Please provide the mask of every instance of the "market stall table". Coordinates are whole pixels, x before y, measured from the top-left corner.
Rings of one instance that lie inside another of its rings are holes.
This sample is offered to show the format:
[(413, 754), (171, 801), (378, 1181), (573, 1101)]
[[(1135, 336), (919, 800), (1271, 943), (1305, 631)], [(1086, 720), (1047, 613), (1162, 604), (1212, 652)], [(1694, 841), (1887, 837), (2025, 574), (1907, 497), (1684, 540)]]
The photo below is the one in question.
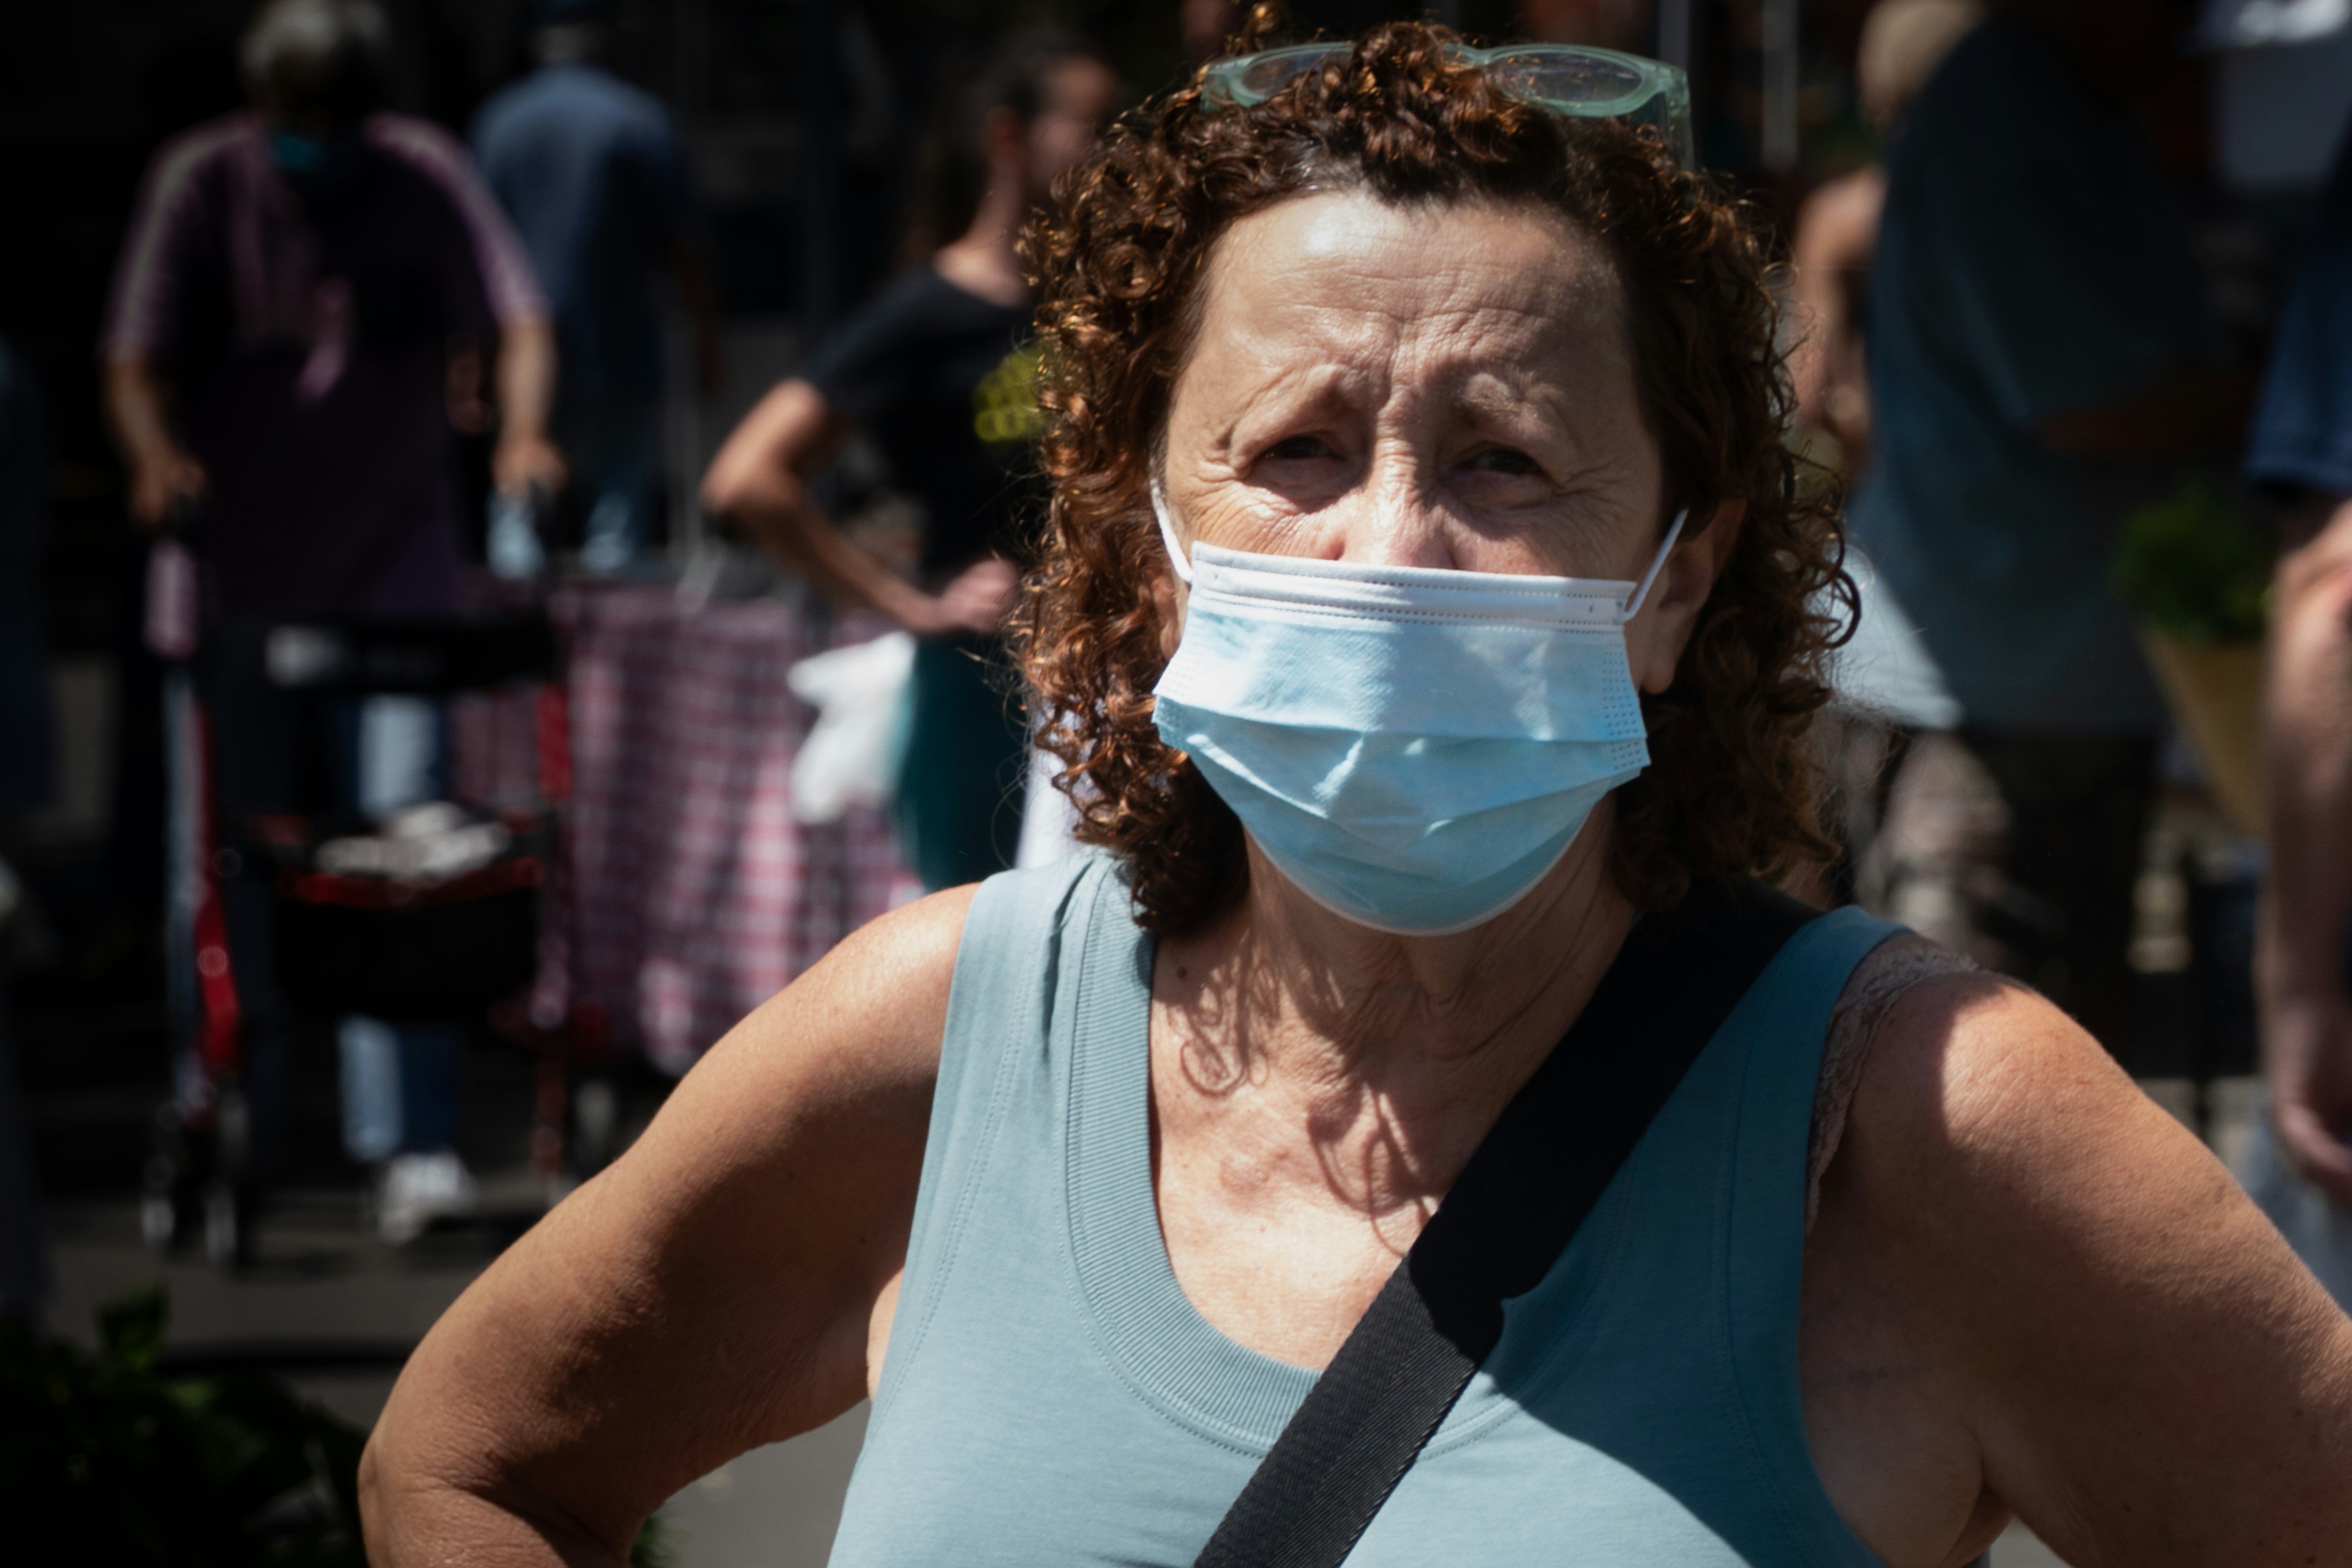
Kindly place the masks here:
[[(699, 601), (667, 585), (562, 589), (550, 605), (566, 647), (565, 702), (554, 721), (569, 724), (570, 780), (534, 780), (547, 794), (564, 796), (566, 850), (551, 900), (529, 1013), (541, 1030), (566, 1029), (592, 1052), (600, 1045), (638, 1049), (660, 1069), (679, 1075), (740, 1019), (814, 963), (852, 930), (920, 891), (900, 860), (885, 808), (853, 805), (838, 821), (812, 826), (791, 814), (791, 768), (816, 714), (788, 689), (784, 672), (803, 657), (879, 636), (888, 626), (870, 616), (813, 616), (791, 600)], [(518, 695), (460, 713), (461, 794), (482, 800), (511, 793), (533, 752), (532, 728), (551, 721), (549, 706)]]

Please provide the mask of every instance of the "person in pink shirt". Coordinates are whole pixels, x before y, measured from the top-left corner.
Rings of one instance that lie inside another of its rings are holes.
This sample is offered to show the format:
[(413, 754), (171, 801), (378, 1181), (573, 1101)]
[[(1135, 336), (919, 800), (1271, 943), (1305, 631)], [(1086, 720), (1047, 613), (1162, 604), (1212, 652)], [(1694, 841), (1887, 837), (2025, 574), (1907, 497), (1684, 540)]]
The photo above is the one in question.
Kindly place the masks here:
[(549, 313), (517, 237), (457, 141), (430, 123), (379, 110), (385, 22), (365, 0), (282, 0), (262, 11), (245, 40), (243, 64), (253, 109), (197, 126), (163, 145), (150, 164), (121, 255), (102, 342), (109, 413), (131, 468), (132, 516), (152, 529), (200, 496), (205, 515), (204, 549), (222, 608), (289, 613), (452, 610), (457, 604), (457, 547), (449, 465), (448, 353), (453, 340), (494, 352), (500, 433), (492, 469), (501, 491), (558, 483), (563, 468), (545, 432), (555, 357)]
[[(457, 140), (429, 123), (381, 110), (389, 49), (386, 19), (368, 0), (275, 0), (257, 14), (241, 47), (249, 110), (194, 127), (161, 148), (147, 172), (122, 250), (101, 343), (108, 413), (129, 468), (131, 516), (150, 531), (187, 531), (202, 569), (205, 623), (457, 614), (462, 587), (452, 423), (466, 365), (493, 363), (498, 433), (492, 478), (504, 494), (560, 488), (565, 469), (545, 432), (556, 360), (549, 312), (517, 237)], [(226, 841), (262, 815), (374, 817), (446, 794), (439, 707), (421, 698), (330, 698), (283, 689), (223, 664), (203, 677), (213, 725), (211, 788)], [(345, 1146), (379, 1170), (383, 1227), (398, 1237), (469, 1200), (471, 1184), (455, 1152), (462, 1026), (350, 1018), (341, 1025)], [(271, 892), (257, 868), (223, 879), (257, 1155), (275, 1144), (286, 1025), (277, 986)]]

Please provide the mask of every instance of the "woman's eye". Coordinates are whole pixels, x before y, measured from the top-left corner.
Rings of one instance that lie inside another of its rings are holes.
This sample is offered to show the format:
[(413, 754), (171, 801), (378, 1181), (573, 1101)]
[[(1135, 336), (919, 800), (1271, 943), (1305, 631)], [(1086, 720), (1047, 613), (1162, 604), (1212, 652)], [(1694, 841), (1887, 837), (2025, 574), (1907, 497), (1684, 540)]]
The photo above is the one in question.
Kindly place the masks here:
[(1506, 447), (1488, 447), (1466, 458), (1463, 466), (1472, 470), (1513, 475), (1534, 476), (1541, 472), (1538, 464), (1524, 452)]
[(1288, 461), (1314, 459), (1333, 455), (1328, 444), (1318, 437), (1308, 436), (1298, 436), (1282, 439), (1266, 449), (1265, 455), (1267, 459)]

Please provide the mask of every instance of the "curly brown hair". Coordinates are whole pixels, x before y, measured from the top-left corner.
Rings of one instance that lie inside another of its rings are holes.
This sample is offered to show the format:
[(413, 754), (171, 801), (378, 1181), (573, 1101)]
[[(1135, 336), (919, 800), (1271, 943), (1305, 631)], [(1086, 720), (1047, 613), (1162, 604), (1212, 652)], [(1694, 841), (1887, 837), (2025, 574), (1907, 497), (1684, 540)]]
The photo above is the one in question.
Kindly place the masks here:
[(1200, 281), (1218, 239), (1240, 219), (1305, 191), (1353, 187), (1402, 205), (1495, 198), (1548, 204), (1601, 241), (1621, 280), (1642, 413), (1661, 450), (1668, 503), (1703, 527), (1721, 501), (1745, 502), (1743, 531), (1665, 693), (1643, 698), (1653, 767), (1618, 791), (1613, 875), (1643, 908), (1671, 907), (1696, 883), (1728, 883), (1828, 857), (1806, 729), (1826, 700), (1825, 657), (1850, 632), (1853, 605), (1836, 498), (1801, 480), (1782, 437), (1790, 404), (1763, 254), (1746, 208), (1674, 163), (1653, 132), (1565, 118), (1503, 94), (1478, 70), (1448, 62), (1445, 27), (1394, 22), (1367, 33), (1350, 54), (1247, 109), (1204, 101), (1200, 77), (1124, 119), (1069, 178), (1055, 214), (1034, 222), (1023, 255), (1040, 285), (1042, 463), (1054, 489), (1040, 552), (1013, 636), (1045, 742), (1064, 765), (1055, 781), (1078, 810), (1077, 837), (1126, 857), (1139, 921), (1160, 932), (1198, 925), (1247, 885), (1238, 819), (1152, 725), (1152, 689), (1166, 664), (1151, 584), (1166, 569), (1148, 494), (1174, 384), (1189, 347)]

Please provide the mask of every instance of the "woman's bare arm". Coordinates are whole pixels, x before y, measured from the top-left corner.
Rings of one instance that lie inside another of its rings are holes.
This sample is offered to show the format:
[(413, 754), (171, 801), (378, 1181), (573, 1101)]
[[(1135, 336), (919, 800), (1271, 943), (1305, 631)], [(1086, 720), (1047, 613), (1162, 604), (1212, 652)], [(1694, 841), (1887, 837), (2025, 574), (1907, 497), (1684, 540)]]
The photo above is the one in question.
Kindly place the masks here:
[(370, 1561), (383, 1568), (417, 1564), (621, 1564), (642, 1521), (677, 1489), (740, 1452), (813, 1428), (852, 1406), (866, 1391), (869, 1331), (904, 1262), (956, 949), (972, 889), (930, 897), (868, 926), (735, 1029), (685, 1079), (640, 1142), (500, 1257), (428, 1334), (400, 1379), (366, 1452), (360, 1479)]
[[(1874, 1363), (1961, 1434), (1939, 1459), (1944, 1474), (1980, 1476), (1981, 1497), (1956, 1496), (1952, 1518), (2011, 1509), (2071, 1563), (2147, 1568), (2195, 1564), (2242, 1568), (2352, 1563), (2352, 1327), (2202, 1143), (2142, 1095), (2098, 1044), (2041, 997), (1979, 975), (1926, 984), (1890, 1014), (1857, 1093), (1839, 1161), (1851, 1163), (1839, 1196), (1885, 1317)], [(1916, 1540), (1888, 1561), (1937, 1561)]]
[(1815, 425), (1827, 424), (1826, 397), (1833, 368), (1829, 352), (1837, 342), (1858, 330), (1859, 324), (1847, 320), (1847, 276), (1869, 268), (1884, 205), (1885, 183), (1884, 172), (1874, 164), (1823, 184), (1807, 198), (1800, 213), (1791, 256), (1795, 334), (1787, 360), (1800, 422)]
[(2346, 939), (2352, 931), (2352, 496), (2310, 497), (2282, 521), (2288, 541), (2273, 577), (2265, 687), (2264, 788), (2270, 842), (2256, 966), (2263, 1028), (2263, 1073), (2283, 1152), (2341, 1209), (2352, 1205), (2352, 999), (2346, 984)]
[(745, 416), (715, 456), (701, 486), (703, 509), (728, 521), (827, 594), (847, 604), (878, 610), (919, 637), (992, 632), (1000, 627), (1016, 586), (1017, 575), (1006, 562), (991, 556), (975, 563), (935, 595), (898, 576), (889, 565), (843, 531), (816, 503), (809, 482), (831, 462), (849, 433), (849, 426), (813, 384), (795, 378), (778, 384)]
[(135, 522), (153, 532), (164, 530), (180, 504), (202, 499), (209, 482), (203, 468), (178, 440), (170, 416), (168, 389), (153, 364), (141, 358), (110, 361), (105, 370), (105, 412), (119, 447), (131, 468), (130, 511)]

